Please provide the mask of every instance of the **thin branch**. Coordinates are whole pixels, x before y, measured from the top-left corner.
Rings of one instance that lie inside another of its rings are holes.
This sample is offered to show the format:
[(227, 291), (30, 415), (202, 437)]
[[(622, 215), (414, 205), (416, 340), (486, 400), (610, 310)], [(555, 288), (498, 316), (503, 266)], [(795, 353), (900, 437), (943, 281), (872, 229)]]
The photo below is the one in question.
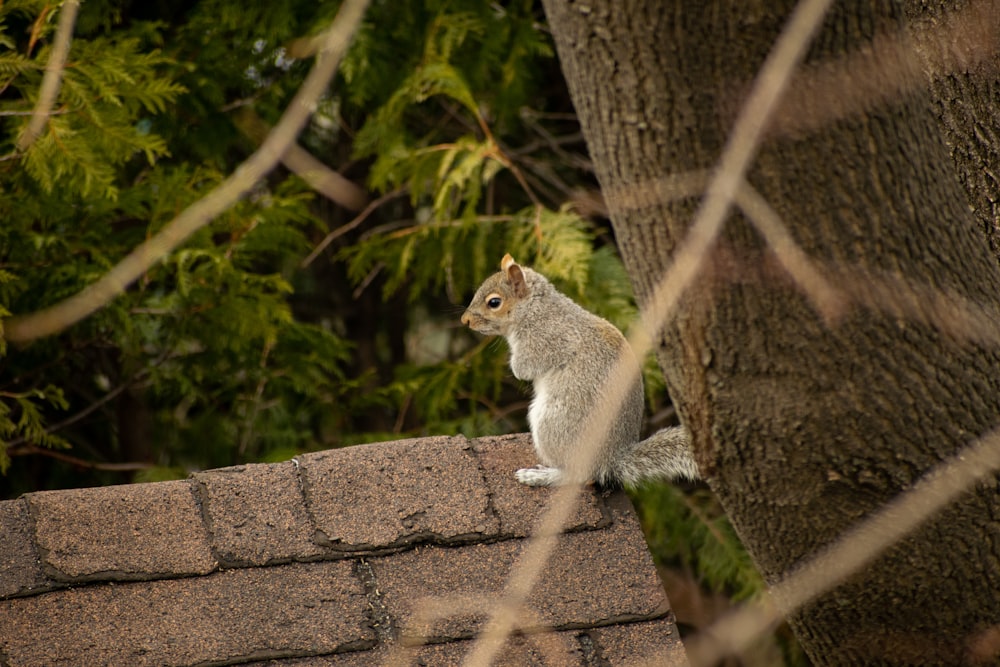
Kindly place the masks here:
[(823, 273), (847, 295), (848, 303), (859, 305), (888, 316), (933, 327), (943, 334), (957, 341), (969, 341), (993, 346), (1000, 345), (1000, 310), (980, 305), (953, 289), (917, 283), (886, 271), (874, 271), (868, 267), (856, 265), (840, 266), (832, 265), (823, 269)]
[(385, 262), (379, 261), (371, 270), (352, 293), (352, 299), (357, 300), (360, 296), (377, 276), (385, 267)]
[[(169, 351), (165, 351), (145, 367), (98, 399), (76, 413), (57, 423), (45, 428), (45, 434), (53, 434), (82, 420), (112, 400), (118, 397), (122, 392), (135, 385), (172, 356)], [(25, 435), (5, 443), (8, 455), (19, 455), (22, 451), (15, 449), (30, 441)], [(35, 447), (33, 444), (24, 449)]]
[(582, 131), (577, 131), (565, 136), (558, 137), (551, 134), (539, 123), (529, 115), (521, 115), (524, 121), (541, 139), (520, 147), (515, 151), (508, 151), (511, 156), (522, 156), (531, 153), (540, 148), (547, 146), (566, 164), (574, 167), (592, 171), (592, 162), (585, 156), (569, 152), (564, 149), (562, 145), (584, 144), (584, 137)]
[[(934, 327), (955, 340), (1000, 345), (1000, 312), (985, 307), (951, 290), (918, 283), (889, 273), (857, 265), (844, 266), (818, 261), (810, 257), (795, 243), (781, 217), (749, 183), (743, 181), (737, 191), (734, 202), (760, 234), (783, 267), (811, 301), (827, 322), (834, 322), (853, 306), (860, 306), (882, 314)], [(693, 171), (647, 183), (617, 189), (613, 195), (630, 207), (640, 207), (692, 196), (704, 190), (709, 177), (708, 171)]]
[(11, 456), (20, 456), (33, 454), (49, 457), (75, 466), (97, 470), (120, 472), (143, 470), (154, 467), (153, 463), (139, 462), (109, 463), (94, 462), (53, 450), (33, 445), (23, 446), (12, 452), (7, 452)]
[(548, 183), (533, 172), (526, 169), (522, 174), (526, 182), (542, 197), (552, 203), (552, 207), (554, 208), (560, 205), (571, 197), (571, 191), (564, 191), (560, 192), (556, 187)]
[[(456, 399), (461, 401), (470, 400), (482, 404), (489, 413), (490, 417), (493, 422), (498, 422), (507, 418), (508, 415), (526, 411), (530, 405), (530, 401), (521, 401), (509, 403), (502, 408), (488, 399), (473, 393), (458, 392), (455, 396)], [(469, 356), (463, 354), (463, 358)]]
[(381, 224), (367, 229), (360, 235), (359, 240), (363, 242), (369, 239), (385, 233), (395, 232), (399, 230), (408, 228), (418, 224), (415, 219), (409, 218), (404, 218)]
[[(517, 160), (526, 167), (525, 179), (532, 183), (540, 190), (544, 189), (547, 196), (554, 201), (560, 201), (554, 194), (553, 190), (557, 191), (564, 200), (572, 196), (573, 188), (556, 174), (555, 170), (549, 162), (535, 159), (527, 156), (522, 156)], [(549, 187), (545, 186), (542, 182), (547, 183)]]
[(413, 400), (413, 393), (409, 392), (404, 396), (402, 404), (398, 412), (392, 431), (393, 434), (398, 436), (402, 432), (406, 417)]
[(254, 437), (255, 424), (261, 410), (262, 398), (268, 382), (267, 365), (269, 358), (275, 344), (275, 340), (268, 340), (265, 344), (261, 354), (261, 358), (259, 363), (260, 375), (253, 397), (250, 410), (245, 421), (245, 426), (237, 450), (241, 458), (244, 456)]
[(376, 210), (385, 203), (401, 196), (409, 191), (405, 188), (400, 188), (384, 195), (370, 202), (355, 218), (327, 234), (324, 238), (309, 254), (300, 264), (300, 268), (304, 268), (310, 265), (326, 247), (336, 239), (358, 227)]
[[(32, 116), (36, 113), (35, 109), (31, 111), (0, 111), (0, 117), (17, 117)], [(49, 110), (45, 117), (49, 117), (59, 115), (65, 115), (71, 111), (65, 107), (57, 110)]]
[(27, 127), (16, 143), (17, 153), (24, 153), (42, 133), (58, 94), (62, 76), (72, 39), (72, 34), (81, 0), (64, 0), (50, 55), (41, 84), (37, 103)]
[(623, 213), (632, 210), (657, 206), (670, 201), (703, 195), (711, 177), (711, 170), (705, 169), (667, 175), (663, 177), (646, 180), (633, 184), (615, 186), (604, 189), (604, 201), (610, 215), (611, 210)]
[(570, 112), (543, 112), (529, 107), (521, 108), (519, 113), (522, 118), (531, 119), (537, 119), (561, 121), (565, 121), (579, 124), (579, 117), (576, 113)]
[[(109, 402), (117, 397), (137, 380), (139, 376), (121, 384), (110, 391), (100, 398), (81, 410), (62, 421), (50, 426), (45, 429), (45, 434), (53, 434), (82, 420)], [(18, 446), (25, 450), (35, 445), (22, 446), (30, 440), (27, 436), (22, 436), (6, 443), (8, 455), (16, 455), (22, 453)]]
[(591, 163), (584, 156), (566, 151), (562, 146), (569, 145), (584, 144), (583, 134), (579, 131), (560, 136), (553, 136), (539, 126), (536, 131), (542, 138), (520, 146), (515, 150), (508, 151), (510, 155), (521, 157), (547, 146), (566, 161), (572, 164), (585, 164), (589, 170)]
[(494, 157), (509, 169), (525, 193), (534, 205), (541, 206), (541, 202), (527, 181), (518, 165), (509, 157), (508, 157), (497, 144), (497, 153)]
[(308, 120), (318, 100), (325, 90), (361, 21), (368, 0), (345, 0), (333, 24), (323, 36), (323, 47), (311, 71), (274, 129), (261, 146), (222, 183), (200, 200), (183, 211), (160, 232), (140, 245), (97, 281), (75, 295), (53, 306), (31, 314), (12, 317), (5, 322), (6, 338), (12, 342), (25, 342), (56, 333), (88, 316), (122, 293), (134, 281), (164, 256), (229, 207), (275, 166)]
[[(752, 92), (735, 124), (692, 227), (641, 316), (642, 326), (633, 327), (634, 334), (630, 339), (636, 358), (642, 359), (650, 349), (656, 334), (674, 311), (680, 297), (700, 270), (717, 235), (755, 154), (768, 119), (827, 11), (832, 0), (802, 0), (796, 7), (789, 21), (763, 65)], [(486, 667), (492, 663), (515, 622), (507, 610), (521, 608), (553, 551), (558, 535), (578, 499), (581, 485), (575, 482), (557, 489), (526, 548), (521, 565), (512, 572), (500, 605), (490, 618), (464, 665)], [(609, 394), (583, 427), (579, 466), (587, 471), (639, 370), (635, 363), (620, 358), (608, 380)]]

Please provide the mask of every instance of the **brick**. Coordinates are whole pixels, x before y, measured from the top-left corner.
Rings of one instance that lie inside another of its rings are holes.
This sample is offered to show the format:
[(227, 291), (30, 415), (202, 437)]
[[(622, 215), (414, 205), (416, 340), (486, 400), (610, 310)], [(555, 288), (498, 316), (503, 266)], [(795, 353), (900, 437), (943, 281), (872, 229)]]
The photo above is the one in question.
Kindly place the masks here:
[(348, 561), (317, 563), (295, 563), (277, 567), (221, 571), (204, 577), (146, 582), (109, 583), (59, 591), (43, 595), (0, 602), (0, 654), (5, 655), (9, 667), (38, 667), (56, 664), (141, 666), (153, 665), (231, 664), (255, 659), (328, 653), (360, 649), (374, 644), (374, 634), (366, 624), (367, 598)]
[[(613, 623), (658, 618), (667, 612), (667, 601), (625, 494), (617, 493), (612, 509), (614, 521), (610, 527), (600, 530), (563, 535), (528, 600), (528, 616), (522, 621), (527, 628), (547, 627), (562, 628), (599, 626)], [(371, 558), (370, 562), (386, 606), (404, 635), (439, 640), (471, 637), (481, 629), (485, 614), (469, 607), (472, 601), (494, 602), (503, 589), (514, 563), (526, 544), (526, 540), (511, 540), (501, 543), (472, 545), (459, 548), (423, 547), (388, 558)], [(436, 600), (446, 615), (436, 620), (428, 615), (434, 611)]]
[(43, 575), (39, 559), (35, 549), (32, 532), (30, 528), (27, 503), (22, 499), (0, 502), (0, 569), (0, 597), (27, 593), (47, 586), (48, 581)]
[[(534, 529), (553, 492), (550, 488), (529, 487), (517, 482), (513, 475), (518, 468), (532, 467), (538, 463), (529, 433), (511, 435), (480, 438), (473, 441), (473, 448), (480, 462), (492, 499), (494, 509), (500, 521), (500, 533), (505, 536), (526, 537)], [(600, 498), (590, 486), (581, 495), (577, 506), (567, 523), (567, 530), (601, 527), (605, 522)]]
[(202, 519), (189, 481), (155, 483), (32, 493), (26, 497), (35, 522), (37, 543), (45, 571), (55, 579), (74, 582), (107, 579), (136, 579), (180, 575), (206, 574), (216, 568)]
[(461, 437), (438, 437), (365, 445), (307, 455), (300, 457), (308, 507), (318, 530), (317, 542), (344, 551), (362, 551), (393, 547), (424, 541), (468, 541), (498, 534), (499, 523), (490, 508), (488, 489), (468, 441)]
[(670, 617), (649, 622), (627, 624), (595, 629), (589, 633), (599, 648), (601, 657), (612, 667), (638, 663), (662, 665), (664, 667), (686, 667), (688, 663), (678, 631)]
[(254, 464), (221, 469), (195, 474), (194, 478), (201, 486), (214, 549), (219, 559), (226, 565), (254, 566), (319, 558), (324, 552), (312, 540), (315, 531), (306, 513), (295, 464), (288, 462), (277, 464)]

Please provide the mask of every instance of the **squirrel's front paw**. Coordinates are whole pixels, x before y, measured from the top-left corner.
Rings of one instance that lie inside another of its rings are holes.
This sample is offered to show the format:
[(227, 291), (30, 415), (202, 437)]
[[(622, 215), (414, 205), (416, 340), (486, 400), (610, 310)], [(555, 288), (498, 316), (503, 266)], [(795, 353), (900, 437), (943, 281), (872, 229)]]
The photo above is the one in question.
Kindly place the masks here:
[(526, 485), (533, 486), (551, 486), (561, 484), (563, 477), (562, 471), (557, 468), (555, 468), (538, 465), (533, 468), (518, 469), (515, 473), (515, 478), (520, 482)]

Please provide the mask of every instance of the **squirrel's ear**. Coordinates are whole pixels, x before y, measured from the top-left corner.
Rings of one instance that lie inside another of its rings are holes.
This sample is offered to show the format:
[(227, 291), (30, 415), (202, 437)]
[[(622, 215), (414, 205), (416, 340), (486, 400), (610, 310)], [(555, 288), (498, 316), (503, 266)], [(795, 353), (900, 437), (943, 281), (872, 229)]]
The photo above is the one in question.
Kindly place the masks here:
[(526, 283), (525, 278), (520, 266), (516, 262), (509, 253), (504, 255), (501, 262), (501, 268), (511, 286), (516, 297), (522, 298), (528, 296), (528, 289)]

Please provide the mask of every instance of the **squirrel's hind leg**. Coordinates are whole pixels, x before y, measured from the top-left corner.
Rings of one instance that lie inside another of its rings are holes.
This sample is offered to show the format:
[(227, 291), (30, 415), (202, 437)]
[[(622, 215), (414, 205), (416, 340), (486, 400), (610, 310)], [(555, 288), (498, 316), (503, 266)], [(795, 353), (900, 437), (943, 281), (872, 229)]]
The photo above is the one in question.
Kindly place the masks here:
[(515, 478), (520, 482), (529, 486), (553, 486), (562, 484), (565, 479), (565, 475), (560, 469), (541, 465), (538, 465), (533, 468), (528, 468), (520, 469), (515, 472)]

